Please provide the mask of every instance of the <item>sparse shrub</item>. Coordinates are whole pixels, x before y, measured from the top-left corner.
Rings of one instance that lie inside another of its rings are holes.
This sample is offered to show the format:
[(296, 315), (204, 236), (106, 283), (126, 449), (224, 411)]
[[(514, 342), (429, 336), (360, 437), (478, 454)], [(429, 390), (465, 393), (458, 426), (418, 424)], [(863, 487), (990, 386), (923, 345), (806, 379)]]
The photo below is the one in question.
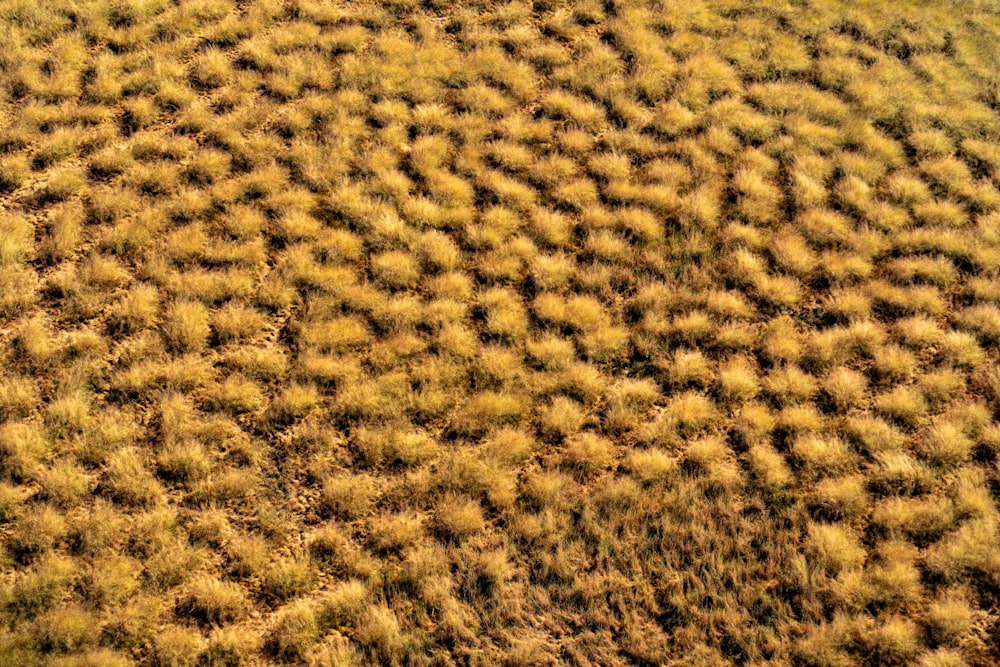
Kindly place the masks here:
[(988, 343), (994, 343), (1000, 339), (1000, 309), (992, 304), (971, 307), (957, 313), (957, 319), (963, 327), (977, 334)]
[(199, 57), (195, 60), (191, 69), (191, 80), (198, 85), (208, 88), (216, 88), (226, 83), (230, 73), (230, 66), (225, 53), (216, 48), (209, 48), (202, 52)]
[(268, 411), (269, 418), (276, 424), (287, 424), (303, 417), (319, 403), (320, 398), (316, 388), (310, 385), (293, 384), (286, 388), (272, 401)]
[(139, 571), (133, 559), (113, 555), (96, 559), (93, 565), (86, 570), (81, 578), (81, 589), (88, 601), (100, 608), (105, 608), (118, 603), (132, 596), (138, 588), (139, 582), (138, 576)]
[(68, 437), (82, 432), (90, 416), (91, 402), (90, 397), (83, 392), (76, 392), (50, 401), (47, 405), (45, 411), (45, 422), (54, 437)]
[(912, 378), (917, 370), (918, 364), (914, 354), (900, 346), (889, 344), (881, 347), (874, 352), (874, 369), (883, 377), (898, 381)]
[(862, 649), (867, 658), (879, 664), (892, 665), (901, 665), (910, 663), (920, 651), (919, 629), (915, 623), (901, 616), (889, 616), (885, 621), (872, 628), (866, 628), (860, 635)]
[(611, 433), (618, 433), (623, 432), (634, 426), (640, 418), (653, 404), (660, 396), (659, 390), (651, 380), (636, 380), (626, 379), (615, 385), (608, 394), (604, 417), (604, 428)]
[(44, 430), (37, 427), (22, 423), (10, 423), (0, 427), (0, 454), (4, 463), (4, 468), (7, 478), (19, 482), (32, 478), (37, 472), (41, 464), (41, 459), (49, 454), (52, 445)]
[(917, 602), (923, 593), (919, 572), (915, 563), (917, 551), (913, 546), (903, 541), (890, 541), (880, 545), (876, 555), (875, 562), (865, 569), (865, 596), (871, 605), (877, 605), (880, 609), (900, 611)]
[(37, 300), (37, 275), (32, 271), (20, 266), (0, 266), (0, 319), (7, 321), (20, 315), (29, 309)]
[(71, 156), (76, 150), (80, 135), (78, 131), (73, 128), (59, 127), (49, 135), (45, 139), (35, 150), (33, 164), (36, 169), (42, 169), (53, 165)]
[(576, 359), (576, 349), (570, 340), (559, 336), (549, 334), (525, 343), (529, 356), (544, 368), (554, 370), (565, 368)]
[(32, 257), (34, 249), (34, 232), (30, 219), (22, 215), (6, 213), (0, 217), (0, 230), (3, 234), (0, 244), (0, 265), (10, 265), (19, 264)]
[(734, 439), (742, 446), (765, 442), (770, 438), (777, 425), (777, 421), (769, 408), (765, 404), (750, 402), (743, 406), (738, 417), (735, 421), (733, 432)]
[(684, 462), (686, 467), (691, 470), (709, 473), (714, 465), (720, 464), (730, 457), (731, 453), (722, 440), (716, 437), (707, 437), (692, 441), (687, 446), (684, 456)]
[(936, 408), (961, 394), (965, 389), (965, 378), (959, 373), (951, 369), (947, 369), (939, 371), (934, 371), (923, 375), (917, 385), (927, 401), (931, 406)]
[(69, 258), (77, 249), (81, 240), (82, 226), (84, 219), (83, 206), (71, 204), (56, 208), (51, 214), (46, 226), (47, 230), (47, 235), (40, 247), (41, 254), (52, 264)]
[(270, 562), (271, 554), (271, 548), (267, 541), (261, 537), (250, 535), (233, 537), (235, 538), (226, 541), (225, 548), (227, 559), (227, 570), (237, 577), (260, 577)]
[(599, 325), (594, 329), (578, 338), (581, 347), (587, 358), (595, 362), (608, 362), (620, 357), (626, 352), (630, 337), (629, 331), (625, 327)]
[(170, 480), (185, 482), (195, 481), (204, 477), (210, 471), (212, 462), (207, 453), (203, 444), (196, 440), (183, 440), (175, 443), (167, 443), (159, 453), (157, 460), (157, 464), (160, 475)]
[(358, 577), (368, 581), (376, 581), (381, 575), (378, 561), (371, 559), (367, 552), (362, 550), (358, 544), (346, 534), (343, 529), (334, 524), (323, 525), (311, 535), (307, 543), (310, 556), (324, 568), (329, 568), (333, 571), (346, 577)]
[(22, 487), (3, 483), (0, 486), (0, 523), (7, 523), (14, 519), (19, 513), (25, 499), (26, 494)]
[(917, 664), (921, 667), (966, 667), (967, 663), (962, 657), (960, 652), (952, 649), (944, 648), (939, 648), (933, 651), (925, 653), (920, 657)]
[(784, 459), (773, 447), (765, 444), (758, 444), (750, 447), (747, 455), (752, 472), (765, 488), (778, 489), (787, 487), (794, 479), (792, 473)]
[(317, 614), (321, 627), (325, 629), (342, 627), (350, 624), (357, 620), (366, 607), (370, 593), (364, 583), (355, 579), (351, 579), (338, 584), (319, 598)]
[(713, 328), (713, 323), (708, 314), (702, 311), (694, 311), (686, 314), (675, 316), (670, 325), (673, 334), (686, 343), (697, 345), (703, 344), (710, 338)]
[(954, 507), (948, 502), (927, 498), (889, 497), (877, 504), (872, 513), (873, 525), (891, 535), (904, 535), (918, 545), (923, 545), (934, 542), (955, 525)]
[(510, 428), (500, 428), (482, 444), (490, 457), (502, 461), (514, 463), (523, 462), (530, 458), (538, 446), (533, 437), (523, 430)]
[(340, 633), (334, 632), (311, 651), (308, 657), (308, 664), (312, 667), (358, 667), (363, 664), (361, 655), (350, 641)]
[(52, 607), (61, 601), (77, 580), (78, 574), (75, 569), (73, 560), (63, 554), (52, 553), (41, 556), (31, 569), (22, 573), (5, 594), (5, 609), (15, 617), (31, 618)]
[(764, 340), (763, 351), (770, 360), (781, 362), (796, 362), (802, 356), (802, 346), (794, 322), (789, 317), (777, 317), (768, 324), (768, 330)]
[(158, 116), (158, 110), (152, 97), (137, 97), (128, 102), (125, 106), (125, 110), (122, 119), (122, 123), (123, 127), (127, 133), (131, 133), (151, 127), (157, 120)]
[(357, 348), (369, 342), (370, 335), (363, 323), (356, 318), (348, 317), (338, 317), (330, 320), (311, 322), (304, 326), (300, 334), (300, 338), (302, 345), (310, 347), (324, 353), (341, 352)]
[(967, 368), (977, 366), (983, 358), (984, 352), (972, 335), (964, 332), (956, 331), (948, 331), (943, 335), (940, 346), (942, 356), (956, 367)]
[(257, 311), (247, 306), (236, 303), (229, 303), (213, 313), (210, 318), (211, 324), (216, 340), (223, 344), (245, 341), (264, 330), (265, 321), (262, 315)]
[(101, 177), (111, 177), (125, 172), (135, 164), (133, 157), (130, 153), (116, 148), (108, 147), (100, 150), (95, 153), (90, 157), (89, 166), (89, 171), (96, 176)]
[(229, 541), (233, 531), (229, 521), (224, 511), (219, 509), (210, 508), (194, 515), (186, 526), (189, 537), (195, 544), (205, 544), (215, 547)]
[(906, 344), (917, 349), (925, 348), (935, 344), (940, 340), (943, 333), (934, 321), (925, 317), (911, 317), (897, 323), (897, 329), (902, 340)]
[(707, 385), (713, 375), (710, 363), (700, 351), (680, 348), (673, 355), (669, 362), (663, 364), (671, 382), (679, 386), (683, 386), (691, 384), (698, 386)]
[(920, 443), (920, 450), (924, 457), (934, 465), (946, 467), (951, 467), (959, 465), (967, 461), (971, 455), (973, 445), (972, 441), (968, 438), (959, 424), (943, 420), (936, 423), (927, 429)]
[[(222, 503), (233, 503), (249, 501), (254, 495), (260, 483), (258, 475), (252, 469), (238, 468), (232, 468), (222, 471), (213, 477), (201, 481), (192, 488), (194, 497), (202, 503), (209, 504), (213, 502)], [(248, 459), (248, 456), (244, 455), (238, 458)]]
[(372, 270), (375, 277), (391, 287), (398, 289), (413, 286), (420, 276), (419, 268), (413, 257), (408, 254), (397, 251), (392, 251), (375, 256), (372, 260)]
[(679, 466), (677, 458), (662, 451), (653, 449), (633, 451), (624, 462), (626, 466), (634, 476), (644, 483), (649, 485), (666, 482), (678, 470)]
[(915, 494), (925, 490), (929, 487), (932, 476), (930, 470), (906, 452), (883, 451), (875, 454), (875, 465), (869, 473), (870, 484), (875, 490), (885, 493)]
[(51, 464), (41, 473), (39, 481), (42, 487), (40, 495), (45, 499), (61, 507), (71, 507), (78, 504), (89, 495), (93, 485), (91, 477), (83, 467), (68, 458)]
[(238, 371), (248, 378), (263, 381), (275, 381), (284, 376), (288, 370), (288, 361), (285, 353), (277, 349), (263, 347), (243, 346), (234, 349), (224, 357), (224, 364)]
[(331, 476), (324, 480), (322, 490), (321, 500), (324, 511), (343, 520), (354, 520), (368, 513), (372, 507), (376, 492), (374, 480), (371, 476), (363, 474), (359, 475)]

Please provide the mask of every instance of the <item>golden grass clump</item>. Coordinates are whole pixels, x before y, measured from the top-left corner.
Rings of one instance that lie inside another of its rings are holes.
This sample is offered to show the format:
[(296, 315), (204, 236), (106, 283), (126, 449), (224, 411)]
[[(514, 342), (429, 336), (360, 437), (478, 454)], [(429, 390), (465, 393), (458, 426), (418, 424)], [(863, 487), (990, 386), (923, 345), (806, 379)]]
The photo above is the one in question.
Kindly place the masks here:
[(165, 342), (169, 349), (181, 353), (197, 352), (203, 349), (207, 344), (210, 333), (209, 320), (209, 313), (205, 306), (196, 302), (177, 302), (167, 307), (163, 327), (163, 333)]
[(541, 432), (545, 436), (556, 439), (565, 439), (579, 431), (583, 426), (587, 418), (584, 408), (577, 402), (570, 398), (563, 396), (557, 396), (546, 406), (540, 410), (539, 421)]
[(760, 387), (755, 370), (745, 359), (737, 358), (720, 367), (718, 379), (720, 396), (724, 401), (743, 403), (753, 398), (759, 391)]
[(520, 340), (528, 331), (528, 318), (521, 301), (508, 291), (498, 288), (486, 292), (479, 299), (485, 312), (486, 322), (485, 321), (486, 330), (495, 335), (512, 340)]
[(835, 523), (828, 524), (814, 523), (809, 527), (808, 540), (808, 553), (812, 556), (812, 561), (820, 571), (835, 575), (846, 569), (858, 568), (864, 563), (865, 553), (859, 544), (857, 537), (850, 529)]
[(472, 500), (463, 500), (459, 498), (444, 498), (437, 509), (435, 521), (438, 529), (447, 539), (460, 542), (483, 531), (486, 525), (481, 507), (478, 503)]
[(846, 367), (840, 367), (833, 370), (828, 374), (823, 383), (823, 391), (833, 405), (841, 410), (862, 405), (867, 395), (868, 389), (868, 382), (864, 375)]
[(178, 602), (178, 611), (204, 623), (225, 625), (242, 619), (248, 611), (248, 602), (245, 591), (240, 585), (209, 577), (201, 577), (191, 582), (184, 595)]
[(160, 314), (160, 293), (156, 288), (148, 285), (138, 285), (126, 293), (114, 306), (109, 321), (110, 327), (115, 333), (124, 334), (130, 334), (152, 326)]

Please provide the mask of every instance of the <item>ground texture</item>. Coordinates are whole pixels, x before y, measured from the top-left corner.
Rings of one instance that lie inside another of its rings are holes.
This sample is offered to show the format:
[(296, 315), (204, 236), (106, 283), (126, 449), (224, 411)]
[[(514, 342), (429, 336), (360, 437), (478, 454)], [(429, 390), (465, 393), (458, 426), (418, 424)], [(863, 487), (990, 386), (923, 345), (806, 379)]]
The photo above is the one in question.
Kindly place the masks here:
[(13, 666), (436, 665), (737, 665), (985, 667), (1000, 662), (1000, 188), (1000, 11), (992, 1), (644, 0), (502, 2), (265, 0), (0, 0), (0, 664)]

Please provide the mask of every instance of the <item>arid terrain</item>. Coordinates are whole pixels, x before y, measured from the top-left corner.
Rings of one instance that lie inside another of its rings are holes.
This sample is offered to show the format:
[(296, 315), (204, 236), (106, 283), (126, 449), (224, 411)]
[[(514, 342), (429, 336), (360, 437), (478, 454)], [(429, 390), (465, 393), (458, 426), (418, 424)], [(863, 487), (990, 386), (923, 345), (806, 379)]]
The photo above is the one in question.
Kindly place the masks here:
[(996, 667), (1000, 653), (1000, 5), (990, 0), (468, 0), (0, 0), (0, 665), (7, 667), (469, 666), (565, 665)]

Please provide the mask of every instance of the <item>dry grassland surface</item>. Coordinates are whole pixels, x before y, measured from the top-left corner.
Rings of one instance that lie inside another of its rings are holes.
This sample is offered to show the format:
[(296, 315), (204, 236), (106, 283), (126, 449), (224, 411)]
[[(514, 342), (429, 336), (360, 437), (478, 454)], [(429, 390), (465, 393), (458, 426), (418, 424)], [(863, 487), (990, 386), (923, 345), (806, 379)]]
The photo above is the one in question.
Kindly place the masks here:
[(0, 665), (64, 667), (588, 665), (991, 667), (1000, 660), (1000, 8), (989, 0), (496, 0), (0, 0)]

